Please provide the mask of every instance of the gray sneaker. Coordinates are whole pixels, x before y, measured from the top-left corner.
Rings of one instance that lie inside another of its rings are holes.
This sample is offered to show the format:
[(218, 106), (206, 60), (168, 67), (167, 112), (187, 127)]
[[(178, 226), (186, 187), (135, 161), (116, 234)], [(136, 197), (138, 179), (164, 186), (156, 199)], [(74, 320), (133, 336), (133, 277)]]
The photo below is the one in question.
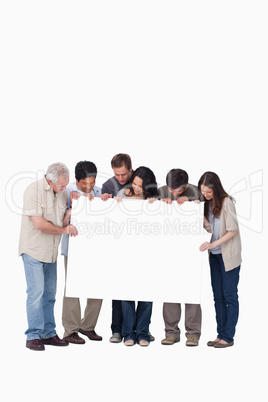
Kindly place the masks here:
[(119, 333), (113, 333), (112, 338), (111, 336), (109, 341), (112, 343), (120, 343), (122, 340), (121, 334)]

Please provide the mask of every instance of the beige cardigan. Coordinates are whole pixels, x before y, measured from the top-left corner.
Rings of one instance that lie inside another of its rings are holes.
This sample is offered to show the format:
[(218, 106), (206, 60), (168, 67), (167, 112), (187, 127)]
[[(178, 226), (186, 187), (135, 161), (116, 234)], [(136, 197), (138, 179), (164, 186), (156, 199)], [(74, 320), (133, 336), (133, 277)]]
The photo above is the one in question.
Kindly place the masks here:
[[(225, 243), (221, 245), (222, 256), (224, 263), (225, 267), (225, 271), (229, 271), (241, 265), (242, 260), (241, 255), (241, 241), (239, 229), (236, 212), (235, 206), (233, 201), (229, 197), (225, 197), (222, 208), (220, 216), (220, 238), (228, 232), (233, 231), (239, 232), (233, 237)], [(211, 232), (210, 226), (206, 218), (204, 227), (210, 232)]]

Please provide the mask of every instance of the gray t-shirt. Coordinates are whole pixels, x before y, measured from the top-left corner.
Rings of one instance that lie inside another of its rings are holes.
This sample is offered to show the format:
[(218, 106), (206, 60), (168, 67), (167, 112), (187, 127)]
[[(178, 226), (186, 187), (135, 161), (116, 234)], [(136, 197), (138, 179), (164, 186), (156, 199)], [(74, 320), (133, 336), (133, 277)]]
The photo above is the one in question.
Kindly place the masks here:
[(115, 177), (112, 177), (103, 184), (102, 189), (102, 194), (106, 193), (111, 194), (114, 196), (117, 196), (118, 192), (122, 189), (128, 186), (128, 181), (126, 184), (122, 185), (119, 183)]
[[(209, 221), (211, 228), (212, 234), (211, 241), (212, 243), (220, 238), (220, 226), (221, 220), (219, 215), (219, 217), (215, 217), (211, 211), (211, 201), (209, 204)], [(221, 252), (221, 246), (218, 246), (213, 249), (212, 249), (209, 251), (213, 254), (220, 254)]]
[(188, 186), (186, 190), (178, 197), (175, 198), (169, 190), (167, 185), (163, 186), (158, 189), (160, 199), (167, 198), (171, 199), (172, 201), (175, 200), (180, 197), (185, 196), (190, 200), (188, 201), (198, 200), (202, 201), (204, 200), (202, 194), (200, 194), (200, 193), (197, 186), (190, 184), (188, 184)]

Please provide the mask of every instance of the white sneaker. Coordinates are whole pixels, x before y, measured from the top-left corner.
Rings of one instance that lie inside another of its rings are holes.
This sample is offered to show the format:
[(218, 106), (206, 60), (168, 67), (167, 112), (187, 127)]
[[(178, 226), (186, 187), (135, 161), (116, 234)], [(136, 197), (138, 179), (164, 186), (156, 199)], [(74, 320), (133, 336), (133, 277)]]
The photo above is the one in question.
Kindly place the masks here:
[(122, 340), (121, 334), (119, 333), (113, 333), (112, 338), (111, 336), (109, 341), (112, 343), (120, 343)]
[(131, 339), (127, 339), (129, 340), (124, 341), (124, 345), (127, 346), (134, 346), (135, 344), (135, 342)]
[(143, 347), (145, 347), (149, 346), (149, 342), (147, 340), (143, 340), (143, 339), (139, 341), (139, 345)]

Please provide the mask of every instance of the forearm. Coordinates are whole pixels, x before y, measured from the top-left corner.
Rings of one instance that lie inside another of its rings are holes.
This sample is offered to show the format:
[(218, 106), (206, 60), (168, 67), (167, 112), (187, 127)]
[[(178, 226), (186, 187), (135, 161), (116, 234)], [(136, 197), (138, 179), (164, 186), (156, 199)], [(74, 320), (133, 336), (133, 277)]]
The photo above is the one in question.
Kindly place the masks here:
[(210, 244), (214, 245), (213, 246), (213, 248), (220, 246), (228, 241), (232, 238), (237, 234), (237, 231), (230, 231), (228, 232), (223, 236), (214, 242)]
[(65, 214), (63, 220), (63, 227), (67, 226), (68, 225), (69, 225), (71, 218), (71, 208), (69, 208)]
[(50, 222), (46, 221), (43, 217), (39, 216), (32, 216), (31, 218), (35, 229), (39, 230), (42, 232), (47, 234), (58, 235), (65, 233), (65, 229), (64, 227), (60, 227), (55, 225)]
[(222, 245), (227, 242), (237, 234), (237, 231), (229, 231), (223, 236), (219, 239), (214, 242), (210, 243), (209, 242), (205, 242), (202, 244), (201, 245), (199, 249), (200, 251), (211, 250), (217, 247)]

